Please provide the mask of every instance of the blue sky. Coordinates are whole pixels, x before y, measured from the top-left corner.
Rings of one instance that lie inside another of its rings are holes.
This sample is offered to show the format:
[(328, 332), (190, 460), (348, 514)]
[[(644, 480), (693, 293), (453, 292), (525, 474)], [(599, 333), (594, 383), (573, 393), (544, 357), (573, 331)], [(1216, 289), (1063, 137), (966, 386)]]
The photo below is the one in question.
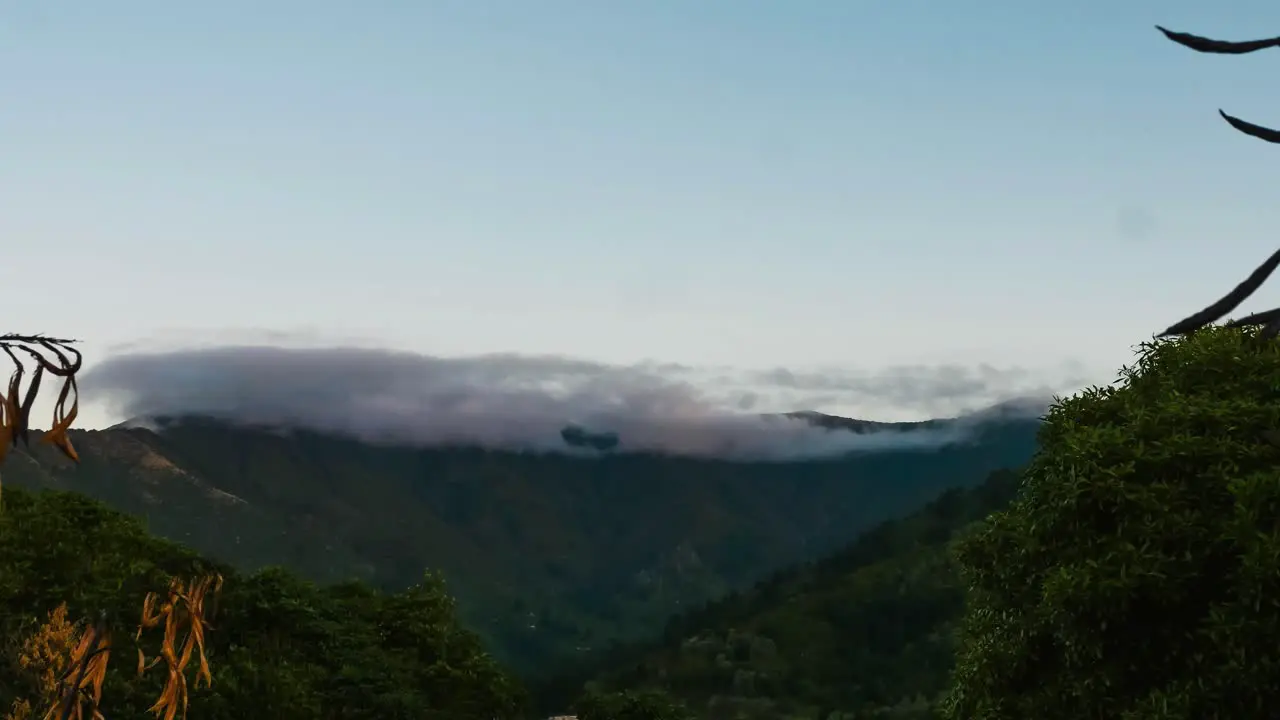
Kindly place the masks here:
[[(1076, 3), (762, 0), (302, 2), (184, 2), (0, 0), (0, 232), (6, 251), (0, 277), (10, 297), (6, 329), (80, 336), (92, 363), (125, 343), (179, 338), (232, 338), (270, 331), (362, 342), (445, 356), (492, 352), (553, 353), (623, 364), (649, 359), (698, 365), (804, 368), (986, 363), (1062, 375), (1064, 362), (1099, 382), (1110, 381), (1135, 344), (1226, 291), (1275, 248), (1278, 149), (1231, 131), (1215, 114), (1218, 107), (1255, 122), (1280, 124), (1277, 52), (1233, 57), (1201, 56), (1162, 39), (1153, 24), (1234, 40), (1280, 34), (1280, 5), (1254, 0), (1223, 4), (1179, 0)], [(1266, 287), (1250, 310), (1277, 302)]]

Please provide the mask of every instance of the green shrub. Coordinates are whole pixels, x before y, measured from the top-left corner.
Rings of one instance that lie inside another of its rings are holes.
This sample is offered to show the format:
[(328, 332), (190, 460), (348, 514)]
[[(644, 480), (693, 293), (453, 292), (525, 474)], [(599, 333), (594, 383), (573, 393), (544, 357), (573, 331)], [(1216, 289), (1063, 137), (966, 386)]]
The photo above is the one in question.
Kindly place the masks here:
[(1008, 510), (992, 516), (957, 545), (956, 554), (969, 596), (953, 685), (943, 709), (954, 720), (1015, 719), (1280, 718), (1280, 403), (1280, 343), (1259, 341), (1255, 332), (1211, 327), (1188, 337), (1142, 345), (1136, 366), (1124, 369), (1116, 386), (1091, 389), (1054, 405), (1041, 432), (1041, 448), (1024, 475), (1020, 496)]
[(108, 718), (143, 718), (160, 693), (167, 675), (162, 669), (138, 677), (133, 667), (139, 645), (134, 638), (145, 594), (165, 591), (172, 576), (224, 575), (226, 581), (204, 638), (213, 677), (211, 687), (191, 685), (191, 717), (206, 720), (325, 720), (329, 718), (392, 720), (506, 720), (523, 717), (524, 690), (485, 652), (478, 637), (459, 624), (454, 603), (439, 575), (425, 574), (421, 582), (398, 593), (382, 593), (357, 581), (321, 587), (276, 567), (245, 575), (147, 533), (141, 523), (84, 496), (54, 491), (30, 492), (17, 488), (5, 491), (0, 522), (0, 713), (25, 699), (41, 698), (21, 660), (21, 644), (41, 618), (65, 603), (68, 618), (96, 617), (103, 610), (111, 620), (112, 658), (104, 683), (102, 713)]

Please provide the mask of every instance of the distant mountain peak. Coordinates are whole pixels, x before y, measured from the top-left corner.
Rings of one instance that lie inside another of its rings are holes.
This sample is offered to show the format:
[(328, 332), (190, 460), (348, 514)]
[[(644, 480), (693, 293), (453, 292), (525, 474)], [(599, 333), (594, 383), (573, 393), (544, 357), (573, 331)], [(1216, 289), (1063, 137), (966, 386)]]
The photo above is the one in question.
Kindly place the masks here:
[[(371, 438), (369, 430), (312, 427), (307, 423), (255, 423), (204, 414), (140, 416), (112, 426), (112, 430), (142, 430), (163, 434), (178, 427), (234, 428), (286, 436), (297, 434), (344, 438), (364, 444), (415, 447), (447, 447), (520, 452), (557, 452), (575, 455), (604, 455), (616, 453), (669, 454), (744, 460), (832, 457), (851, 451), (937, 447), (952, 442), (964, 442), (972, 432), (986, 432), (989, 426), (1038, 421), (1048, 404), (1040, 398), (1012, 399), (960, 417), (903, 422), (883, 422), (834, 415), (810, 409), (789, 412), (705, 418), (707, 424), (674, 418), (669, 429), (657, 418), (642, 418), (652, 426), (637, 430), (623, 421), (622, 427), (568, 421), (557, 426), (549, 438), (548, 428), (530, 428), (522, 437), (493, 440), (502, 433), (486, 434), (472, 418), (461, 434), (435, 431), (417, 437), (410, 426), (395, 442), (385, 434)], [(865, 443), (843, 434), (878, 436)], [(799, 432), (797, 420), (821, 432)], [(748, 422), (752, 417), (765, 421), (755, 428)], [(682, 432), (692, 433), (693, 443), (684, 442)]]
[(784, 417), (807, 420), (811, 425), (828, 429), (841, 429), (860, 434), (887, 431), (908, 431), (935, 428), (947, 422), (946, 420), (931, 420), (907, 422), (886, 422), (865, 420), (833, 415), (811, 410), (804, 410), (780, 414)]

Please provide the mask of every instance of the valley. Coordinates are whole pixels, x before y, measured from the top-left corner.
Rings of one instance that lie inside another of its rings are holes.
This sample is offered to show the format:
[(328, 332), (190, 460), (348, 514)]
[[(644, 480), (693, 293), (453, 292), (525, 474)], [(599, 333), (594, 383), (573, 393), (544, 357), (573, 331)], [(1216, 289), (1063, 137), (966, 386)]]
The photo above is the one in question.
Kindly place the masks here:
[(929, 720), (950, 678), (956, 649), (955, 634), (964, 606), (964, 591), (946, 545), (971, 524), (1006, 506), (1015, 496), (1020, 476), (1009, 469), (993, 472), (980, 486), (950, 490), (907, 516), (879, 524), (847, 546), (815, 562), (789, 567), (744, 590), (670, 619), (660, 639), (618, 648), (612, 653), (543, 683), (535, 689), (540, 704), (548, 708), (564, 707), (588, 681), (612, 691), (650, 687), (665, 690), (708, 719), (829, 718), (833, 712), (854, 712), (856, 717), (889, 717), (898, 720)]
[[(1022, 465), (1034, 450), (1038, 421), (996, 413), (975, 421), (967, 440), (932, 449), (884, 450), (802, 462), (746, 462), (626, 453), (586, 456), (457, 448), (414, 448), (373, 445), (329, 435), (244, 428), (196, 416), (171, 421), (160, 431), (132, 426), (71, 433), (83, 461), (77, 468), (39, 443), (10, 457), (3, 470), (6, 485), (77, 491), (142, 519), (151, 531), (244, 571), (280, 565), (320, 584), (358, 579), (394, 592), (420, 581), (427, 569), (441, 571), (467, 625), (478, 632), (493, 655), (526, 677), (538, 677), (658, 635), (671, 616), (747, 589), (773, 572), (829, 555), (880, 522), (910, 513), (952, 488), (976, 487), (995, 470)], [(869, 424), (823, 415), (813, 421), (848, 432), (914, 431), (915, 425)]]

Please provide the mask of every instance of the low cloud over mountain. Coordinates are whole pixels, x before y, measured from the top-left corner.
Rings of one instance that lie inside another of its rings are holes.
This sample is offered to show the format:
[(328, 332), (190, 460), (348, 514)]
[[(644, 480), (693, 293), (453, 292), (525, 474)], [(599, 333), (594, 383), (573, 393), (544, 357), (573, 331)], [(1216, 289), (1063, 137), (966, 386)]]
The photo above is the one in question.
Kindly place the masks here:
[[(490, 355), (446, 358), (365, 348), (298, 348), (230, 346), (114, 355), (90, 370), (82, 381), (87, 395), (105, 402), (118, 418), (203, 415), (238, 423), (274, 425), (336, 433), (368, 441), (419, 445), (464, 444), (516, 449), (567, 449), (562, 433), (567, 425), (618, 434), (620, 451), (655, 451), (686, 455), (771, 459), (801, 458), (901, 447), (927, 447), (963, 439), (966, 424), (902, 433), (856, 433), (819, 428), (802, 419), (766, 415), (778, 411), (837, 408), (892, 408), (922, 417), (954, 415), (1018, 397), (1046, 397), (1080, 383), (1067, 377), (1049, 383), (1025, 370), (947, 366), (893, 368), (872, 374), (832, 372), (736, 371), (653, 363), (619, 366), (555, 356)], [(1030, 416), (1043, 409), (1042, 402), (1024, 406)]]

